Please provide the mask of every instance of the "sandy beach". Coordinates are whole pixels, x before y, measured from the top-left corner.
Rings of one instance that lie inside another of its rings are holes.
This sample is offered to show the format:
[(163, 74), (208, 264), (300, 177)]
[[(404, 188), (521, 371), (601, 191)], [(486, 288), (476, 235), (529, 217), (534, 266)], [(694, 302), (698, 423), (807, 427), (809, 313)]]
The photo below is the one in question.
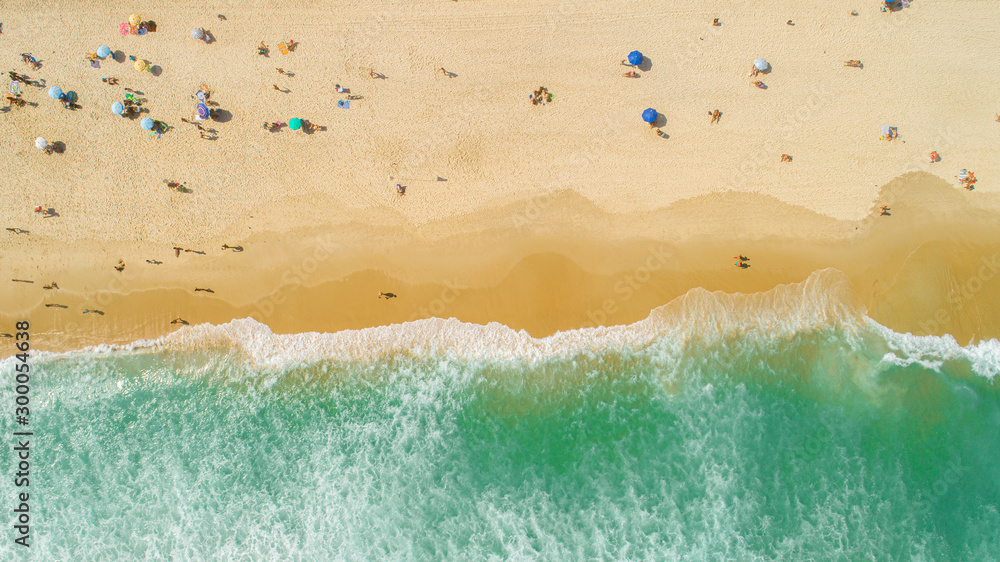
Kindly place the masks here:
[[(631, 2), (613, 7), (595, 1), (363, 3), (249, 7), (233, 4), (13, 2), (3, 8), (1, 42), (9, 68), (45, 86), (21, 86), (29, 106), (3, 112), (3, 226), (31, 232), (0, 236), (2, 322), (31, 318), (42, 350), (146, 339), (178, 329), (177, 317), (193, 324), (254, 317), (280, 333), (354, 329), (432, 317), (502, 323), (538, 337), (573, 328), (634, 322), (692, 289), (756, 294), (831, 267), (843, 273), (872, 318), (899, 332), (954, 335), (961, 343), (1000, 336), (1000, 283), (994, 273), (1000, 251), (996, 106), (991, 94), (1000, 84), (991, 29), (1000, 7), (982, 2), (934, 3), (919, 0), (894, 13), (881, 13), (877, 2), (806, 4), (787, 2)], [(172, 126), (159, 140), (110, 110), (127, 87), (139, 91), (148, 116)], [(199, 84), (209, 85), (221, 117), (202, 123), (216, 140), (206, 140), (190, 125)], [(133, 11), (156, 23), (156, 33), (122, 37), (117, 28)], [(260, 123), (307, 118), (321, 130), (266, 132)], [(51, 85), (78, 92), (80, 109), (70, 111), (45, 94)], [(637, 48), (647, 57), (638, 78), (625, 78), (620, 60)], [(764, 89), (754, 87), (747, 74), (757, 56), (769, 60)], [(94, 68), (83, 57), (101, 44), (123, 54)], [(657, 109), (666, 138), (657, 137), (639, 116), (648, 106)], [(49, 155), (33, 147), (36, 136), (65, 143), (65, 152)], [(533, 105), (527, 97), (541, 85), (554, 94), (551, 104)], [(961, 168), (976, 172), (975, 190), (962, 190), (956, 177)], [(337, 83), (362, 98), (341, 110)], [(135, 72), (128, 55), (147, 60), (155, 72)], [(881, 125), (897, 126), (900, 139), (880, 140)], [(183, 181), (190, 193), (169, 191), (162, 179)], [(42, 63), (33, 71), (19, 61), (29, 51)], [(191, 39), (195, 26), (209, 30), (212, 42)], [(285, 56), (277, 45), (291, 38), (299, 45)], [(733, 267), (736, 254), (750, 257), (748, 270)], [(58, 217), (42, 218), (32, 208), (54, 208)], [(261, 40), (270, 47), (269, 57), (256, 54)], [(717, 108), (723, 114), (715, 125), (707, 114)], [(857, 58), (863, 69), (842, 65)]]

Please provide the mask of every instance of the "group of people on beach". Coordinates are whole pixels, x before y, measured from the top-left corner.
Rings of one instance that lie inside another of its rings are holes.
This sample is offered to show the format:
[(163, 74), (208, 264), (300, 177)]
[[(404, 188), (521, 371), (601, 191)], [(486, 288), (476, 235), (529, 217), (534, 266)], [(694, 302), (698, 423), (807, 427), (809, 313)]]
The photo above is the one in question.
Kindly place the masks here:
[(546, 87), (542, 86), (533, 92), (529, 97), (533, 105), (545, 104), (552, 101), (553, 97), (553, 94), (549, 92)]

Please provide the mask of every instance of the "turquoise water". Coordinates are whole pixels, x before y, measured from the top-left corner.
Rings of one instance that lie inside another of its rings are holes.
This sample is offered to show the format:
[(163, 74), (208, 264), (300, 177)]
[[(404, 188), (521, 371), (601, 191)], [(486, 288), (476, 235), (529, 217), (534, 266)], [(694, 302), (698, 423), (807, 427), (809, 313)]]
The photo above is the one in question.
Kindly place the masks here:
[[(798, 560), (988, 560), (1000, 557), (1000, 402), (995, 381), (997, 342), (966, 348), (939, 339), (900, 336), (865, 320), (852, 327), (827, 323), (770, 337), (750, 331), (654, 338), (642, 347), (609, 346), (530, 359), (467, 357), (446, 353), (390, 353), (367, 361), (323, 358), (262, 363), (238, 346), (156, 346), (40, 357), (33, 382), (34, 560), (216, 559), (221, 560), (539, 559)], [(4, 403), (11, 401), (11, 361), (2, 365)], [(0, 543), (0, 559), (24, 552), (9, 540)], [(13, 498), (12, 480), (0, 482), (0, 498)], [(12, 474), (11, 456), (3, 456), (4, 470)], [(14, 430), (4, 415), (4, 432)]]

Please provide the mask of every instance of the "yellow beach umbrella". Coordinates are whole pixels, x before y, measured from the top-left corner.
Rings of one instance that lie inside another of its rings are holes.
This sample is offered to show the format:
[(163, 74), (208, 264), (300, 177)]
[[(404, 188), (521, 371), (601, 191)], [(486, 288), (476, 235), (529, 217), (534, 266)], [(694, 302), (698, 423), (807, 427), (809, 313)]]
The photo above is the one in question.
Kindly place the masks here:
[(139, 25), (141, 21), (140, 15), (136, 14), (131, 14), (128, 21), (129, 21), (130, 25), (135, 26)]
[(145, 71), (147, 67), (147, 63), (143, 60), (139, 59), (135, 63), (134, 67), (136, 71), (141, 71), (139, 72)]

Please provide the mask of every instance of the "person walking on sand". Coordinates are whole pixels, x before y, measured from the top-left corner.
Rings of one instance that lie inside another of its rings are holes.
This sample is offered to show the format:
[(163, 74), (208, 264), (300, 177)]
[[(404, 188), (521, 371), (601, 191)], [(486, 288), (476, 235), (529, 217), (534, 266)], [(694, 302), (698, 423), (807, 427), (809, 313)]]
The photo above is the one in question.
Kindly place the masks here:
[(388, 299), (395, 298), (398, 296), (393, 293), (389, 292), (382, 292), (380, 291), (378, 299), (379, 298), (384, 298), (388, 300)]

